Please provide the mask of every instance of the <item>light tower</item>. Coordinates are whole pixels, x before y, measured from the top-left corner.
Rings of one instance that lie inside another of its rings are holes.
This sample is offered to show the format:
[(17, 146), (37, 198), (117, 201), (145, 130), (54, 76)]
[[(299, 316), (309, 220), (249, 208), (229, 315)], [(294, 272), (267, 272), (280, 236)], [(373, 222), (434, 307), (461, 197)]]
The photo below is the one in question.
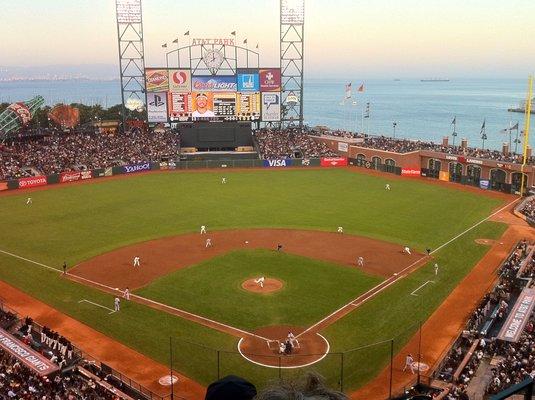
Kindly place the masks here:
[(145, 70), (142, 13), (142, 7), (141, 0), (116, 0), (116, 8), (118, 43), (121, 86), (122, 106), (121, 118), (125, 129), (126, 109), (133, 110), (143, 110), (146, 116)]
[(282, 127), (293, 126), (303, 127), (303, 94), (304, 60), (304, 0), (281, 0), (280, 5), (280, 60), (282, 87), (282, 92), (281, 123)]

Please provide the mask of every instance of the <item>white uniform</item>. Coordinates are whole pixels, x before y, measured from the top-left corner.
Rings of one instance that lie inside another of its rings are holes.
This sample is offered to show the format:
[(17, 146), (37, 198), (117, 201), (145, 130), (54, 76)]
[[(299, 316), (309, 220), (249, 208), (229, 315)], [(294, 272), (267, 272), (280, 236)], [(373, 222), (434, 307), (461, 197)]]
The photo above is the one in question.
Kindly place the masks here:
[(200, 230), (200, 234), (204, 234), (208, 233), (206, 231), (206, 226), (202, 225), (204, 226), (201, 226)]
[(438, 275), (438, 271), (439, 267), (437, 263), (435, 263), (434, 266), (435, 275)]
[(343, 227), (341, 226), (339, 226), (337, 232), (339, 233), (343, 233)]
[(133, 262), (133, 266), (136, 267), (136, 266), (139, 267), (140, 265), (140, 257), (136, 256), (135, 258), (134, 256)]
[(264, 286), (265, 276), (264, 278), (263, 276), (259, 278), (254, 280), (255, 283), (259, 284), (259, 285), (262, 289)]
[(364, 265), (364, 258), (362, 257), (358, 257), (357, 264), (359, 267), (363, 267)]
[(224, 177), (222, 177), (222, 179), (221, 183), (224, 184), (226, 183), (226, 178)]
[(299, 343), (292, 332), (289, 332), (287, 337), (290, 342), (290, 343), (292, 346), (293, 347), (299, 347)]
[(210, 238), (206, 239), (206, 241), (205, 248), (212, 247), (212, 243)]
[(403, 372), (409, 367), (412, 373), (414, 374), (414, 368), (413, 366), (414, 360), (410, 354), (406, 356), (405, 366), (404, 364)]
[(127, 299), (125, 300), (130, 300), (130, 292), (128, 288), (126, 288), (123, 294), (123, 298)]
[(33, 201), (31, 197), (28, 197), (26, 203), (28, 205), (33, 203)]
[(385, 186), (385, 190), (391, 190), (390, 185), (387, 183)]
[(410, 248), (407, 246), (405, 246), (403, 251), (408, 254), (411, 255)]
[(117, 297), (115, 297), (114, 304), (114, 309), (116, 312), (120, 311), (120, 299)]

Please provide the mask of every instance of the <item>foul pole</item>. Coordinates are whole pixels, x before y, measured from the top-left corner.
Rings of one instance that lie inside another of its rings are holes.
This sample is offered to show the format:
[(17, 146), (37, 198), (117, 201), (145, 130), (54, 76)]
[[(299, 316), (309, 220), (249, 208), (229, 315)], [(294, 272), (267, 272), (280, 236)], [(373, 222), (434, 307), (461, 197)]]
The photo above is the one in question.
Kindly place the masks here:
[(524, 192), (525, 177), (524, 172), (525, 167), (527, 163), (527, 151), (529, 140), (530, 119), (531, 111), (531, 106), (533, 86), (533, 77), (531, 74), (528, 79), (528, 92), (525, 109), (525, 121), (524, 132), (523, 155), (523, 160), (521, 168), (521, 187), (520, 196), (523, 196)]

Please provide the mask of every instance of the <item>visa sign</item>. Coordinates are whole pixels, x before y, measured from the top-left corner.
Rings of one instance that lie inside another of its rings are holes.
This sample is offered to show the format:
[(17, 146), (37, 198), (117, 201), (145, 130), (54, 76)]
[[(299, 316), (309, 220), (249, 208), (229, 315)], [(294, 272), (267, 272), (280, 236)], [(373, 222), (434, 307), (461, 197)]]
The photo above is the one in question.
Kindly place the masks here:
[(288, 167), (292, 165), (292, 159), (280, 159), (276, 160), (263, 160), (264, 167)]

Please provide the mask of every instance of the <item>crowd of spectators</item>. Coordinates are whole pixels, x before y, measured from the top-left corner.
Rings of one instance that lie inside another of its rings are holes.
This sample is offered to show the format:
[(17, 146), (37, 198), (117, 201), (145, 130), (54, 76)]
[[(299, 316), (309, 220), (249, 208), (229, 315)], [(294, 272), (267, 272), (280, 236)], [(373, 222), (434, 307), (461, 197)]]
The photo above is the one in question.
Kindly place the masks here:
[(147, 132), (137, 129), (133, 129), (124, 134), (110, 135), (105, 135), (97, 133), (81, 133), (77, 132), (69, 134), (58, 133), (31, 140), (16, 141), (9, 145), (0, 145), (0, 180), (14, 179), (33, 174), (27, 170), (35, 169), (38, 174), (48, 175), (68, 171), (100, 168), (151, 161), (159, 161), (164, 158), (178, 155), (180, 148), (180, 138), (176, 133), (169, 131), (155, 131)]
[(293, 158), (297, 153), (302, 158), (336, 157), (338, 154), (323, 143), (316, 141), (310, 137), (308, 133), (298, 128), (290, 128), (282, 130), (274, 129), (265, 129), (257, 130), (254, 135), (259, 147), (259, 151), (263, 159)]
[(520, 210), (521, 213), (525, 215), (528, 219), (535, 222), (535, 197), (532, 197), (531, 199), (526, 202)]
[[(491, 368), (492, 380), (487, 388), (488, 393), (493, 394), (521, 381), (529, 375), (535, 377), (535, 355), (532, 351), (535, 347), (535, 336), (533, 314), (518, 343), (511, 343), (497, 340), (494, 335), (490, 335), (490, 328), (493, 324), (497, 327), (501, 326), (505, 320), (511, 308), (511, 300), (523, 287), (518, 278), (533, 277), (535, 273), (535, 261), (532, 256), (528, 261), (530, 253), (530, 244), (524, 239), (518, 243), (499, 270), (500, 277), (498, 283), (490, 293), (486, 294), (468, 321), (464, 332), (455, 343), (445, 358), (437, 374), (437, 378), (453, 383), (453, 388), (447, 398), (451, 400), (463, 399), (467, 388), (484, 358), (491, 359), (495, 357), (503, 357), (496, 367)], [(457, 376), (455, 374), (466, 356), (469, 350), (474, 350), (473, 354)]]

